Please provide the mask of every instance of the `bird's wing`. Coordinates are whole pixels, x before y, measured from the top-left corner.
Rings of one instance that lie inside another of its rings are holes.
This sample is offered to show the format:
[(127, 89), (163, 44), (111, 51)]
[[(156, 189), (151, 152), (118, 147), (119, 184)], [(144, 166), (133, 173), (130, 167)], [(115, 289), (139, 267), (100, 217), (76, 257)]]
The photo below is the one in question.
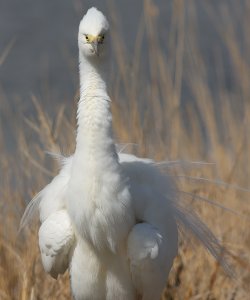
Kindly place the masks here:
[[(130, 264), (130, 269), (133, 282), (140, 295), (145, 299), (159, 299), (174, 259), (177, 254), (178, 242), (178, 237), (177, 226), (172, 211), (171, 203), (169, 199), (175, 196), (174, 191), (174, 187), (168, 179), (161, 175), (152, 163), (145, 162), (138, 160), (121, 162), (124, 171), (129, 178), (130, 190), (136, 217), (138, 224), (135, 225), (129, 235), (127, 247)], [(168, 193), (168, 198), (162, 195)]]
[(155, 167), (154, 162), (146, 162), (146, 163), (142, 160), (137, 159), (133, 161), (131, 160), (122, 161), (121, 164), (123, 170), (129, 179), (130, 189), (135, 209), (135, 213), (138, 221), (146, 221), (153, 224), (161, 218), (166, 218), (166, 214), (171, 215), (172, 213), (172, 203), (176, 196), (176, 187), (171, 177), (165, 176)]
[(146, 259), (154, 259), (158, 256), (159, 250), (160, 245), (162, 241), (162, 237), (158, 230), (150, 224), (146, 223), (140, 223), (135, 225), (129, 235), (128, 240), (128, 255), (130, 259), (132, 264), (137, 264), (137, 263)]
[(139, 223), (133, 227), (128, 237), (128, 256), (130, 264), (130, 270), (133, 283), (139, 295), (141, 295), (143, 299), (160, 299), (160, 296), (165, 284), (168, 273), (172, 265), (172, 262), (167, 261), (168, 257), (164, 252), (166, 250), (164, 244), (164, 239), (159, 230), (150, 224), (146, 223)]
[(58, 175), (41, 191), (31, 201), (27, 207), (20, 223), (20, 229), (26, 226), (39, 208), (39, 212), (41, 224), (39, 231), (39, 243), (43, 265), (46, 272), (50, 273), (52, 277), (57, 278), (58, 274), (64, 273), (69, 264), (69, 258), (74, 242), (74, 235), (72, 226), (70, 219), (66, 210), (65, 195), (71, 172), (72, 157), (66, 158), (60, 156), (62, 167)]
[[(175, 243), (174, 235), (177, 235), (176, 229), (174, 223), (176, 222), (185, 232), (189, 232), (194, 235), (215, 258), (222, 266), (228, 274), (232, 274), (232, 272), (225, 257), (221, 253), (227, 253), (218, 240), (211, 231), (193, 210), (192, 208), (187, 206), (172, 177), (162, 173), (158, 167), (162, 164), (153, 163), (144, 163), (143, 161), (135, 160), (133, 161), (123, 161), (121, 164), (130, 181), (130, 188), (133, 201), (135, 208), (135, 215), (139, 222), (146, 222), (154, 226), (159, 229), (160, 233), (168, 239), (172, 239), (171, 243)], [(168, 249), (174, 255), (175, 251), (174, 247)]]
[(65, 206), (65, 193), (68, 182), (69, 181), (72, 162), (72, 156), (67, 158), (61, 158), (62, 167), (58, 175), (54, 177), (54, 179), (46, 186), (31, 200), (26, 209), (22, 217), (20, 224), (20, 231), (30, 222), (34, 215), (39, 209), (41, 223), (51, 214), (56, 211), (63, 209)]
[(57, 278), (58, 274), (61, 274), (65, 272), (69, 265), (70, 251), (74, 244), (74, 235), (72, 225), (70, 219), (66, 210), (59, 210), (59, 211), (52, 213), (42, 224), (39, 231), (39, 244), (42, 260), (43, 265), (46, 272), (50, 274), (52, 277)]

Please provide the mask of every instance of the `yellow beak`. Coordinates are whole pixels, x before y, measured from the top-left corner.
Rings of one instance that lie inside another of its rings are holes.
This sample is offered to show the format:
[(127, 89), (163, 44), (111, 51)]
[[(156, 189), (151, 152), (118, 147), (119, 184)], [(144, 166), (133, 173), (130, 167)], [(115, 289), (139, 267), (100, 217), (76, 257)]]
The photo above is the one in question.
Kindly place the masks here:
[(98, 56), (99, 56), (98, 41), (99, 40), (95, 39), (93, 41), (92, 39), (91, 45), (93, 49), (95, 54)]

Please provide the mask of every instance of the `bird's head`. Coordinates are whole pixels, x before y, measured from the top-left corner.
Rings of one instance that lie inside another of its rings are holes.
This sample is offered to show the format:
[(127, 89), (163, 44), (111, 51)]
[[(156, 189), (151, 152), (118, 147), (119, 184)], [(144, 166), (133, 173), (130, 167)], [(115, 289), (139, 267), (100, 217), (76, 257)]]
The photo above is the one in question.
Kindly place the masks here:
[(78, 42), (79, 48), (82, 54), (83, 55), (88, 58), (99, 58), (103, 56), (107, 47), (107, 33), (109, 28), (109, 24), (105, 16), (99, 10), (92, 6), (83, 17), (80, 23), (79, 29)]

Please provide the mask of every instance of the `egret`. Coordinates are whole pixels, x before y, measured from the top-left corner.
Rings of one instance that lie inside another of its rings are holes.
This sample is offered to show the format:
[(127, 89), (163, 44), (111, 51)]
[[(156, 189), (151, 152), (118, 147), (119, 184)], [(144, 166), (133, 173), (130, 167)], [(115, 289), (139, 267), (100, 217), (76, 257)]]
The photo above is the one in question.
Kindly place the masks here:
[[(178, 192), (172, 177), (162, 173), (158, 164), (151, 160), (117, 152), (112, 133), (111, 100), (107, 92), (107, 70), (109, 54), (109, 24), (103, 13), (93, 7), (88, 10), (80, 23), (78, 36), (80, 85), (80, 99), (78, 104), (76, 146), (75, 153), (70, 157), (62, 159), (62, 167), (59, 173), (29, 204), (21, 221), (22, 228), (38, 207), (41, 224), (39, 231), (39, 244), (43, 266), (46, 272), (55, 278), (69, 269), (72, 293), (75, 300), (93, 299), (128, 300), (140, 299), (147, 300), (159, 299), (175, 257), (178, 251), (178, 233), (177, 224), (181, 224), (195, 235), (216, 258), (220, 259), (220, 244), (211, 232), (197, 216), (181, 205)], [(226, 262), (221, 261), (226, 267)]]

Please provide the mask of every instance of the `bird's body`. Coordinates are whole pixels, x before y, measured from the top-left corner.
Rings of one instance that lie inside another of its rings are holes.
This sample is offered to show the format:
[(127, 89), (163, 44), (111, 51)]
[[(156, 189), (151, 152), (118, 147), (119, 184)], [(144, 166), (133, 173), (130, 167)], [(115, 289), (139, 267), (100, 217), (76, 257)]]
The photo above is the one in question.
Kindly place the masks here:
[[(55, 278), (70, 266), (70, 270), (72, 290), (75, 299), (135, 299), (137, 294), (143, 295), (143, 291), (147, 291), (143, 299), (158, 299), (162, 290), (168, 273), (172, 265), (173, 259), (177, 253), (177, 230), (171, 209), (171, 203), (163, 196), (154, 197), (157, 193), (168, 191), (169, 199), (174, 196), (174, 192), (169, 193), (171, 185), (162, 176), (148, 160), (144, 161), (133, 156), (121, 155), (115, 160), (126, 179), (121, 185), (124, 191), (119, 198), (128, 201), (120, 207), (119, 203), (109, 203), (108, 198), (97, 197), (99, 190), (95, 191), (95, 197), (87, 200), (85, 205), (77, 201), (69, 210), (71, 195), (73, 191), (71, 184), (75, 155), (64, 160), (63, 166), (60, 172), (49, 185), (42, 190), (39, 195), (40, 202), (39, 206), (41, 225), (39, 232), (39, 243), (44, 269)], [(102, 196), (108, 193), (101, 190)], [(85, 199), (79, 196), (83, 203)], [(95, 173), (91, 176), (95, 180)], [(108, 185), (113, 184), (110, 179)], [(90, 191), (88, 197), (93, 196)], [(99, 204), (94, 200), (99, 199)], [(154, 289), (151, 288), (154, 281)], [(84, 189), (81, 184), (80, 190)]]
[[(136, 299), (137, 295), (145, 296), (141, 299), (159, 299), (174, 258), (177, 253), (177, 229), (171, 206), (171, 200), (176, 196), (171, 179), (163, 176), (150, 161), (141, 159), (134, 156), (120, 154), (116, 160), (126, 180), (123, 184), (127, 190), (120, 198), (129, 199), (131, 207), (121, 208), (118, 203), (114, 203), (114, 209), (106, 197), (98, 205), (94, 200), (99, 197), (89, 199), (85, 207), (81, 202), (77, 202), (73, 211), (69, 209), (70, 203), (70, 196), (73, 192), (71, 185), (75, 155), (65, 159), (61, 171), (54, 179), (40, 194), (40, 217), (42, 224), (39, 231), (39, 243), (44, 267), (46, 271), (56, 278), (70, 266), (72, 293), (76, 299)], [(119, 214), (120, 210), (129, 216)], [(167, 191), (169, 198), (163, 196)], [(49, 207), (49, 202), (56, 204)], [(121, 220), (115, 219), (117, 214)], [(83, 203), (85, 199), (79, 196)], [(55, 201), (50, 201), (52, 196)], [(93, 180), (96, 175), (92, 174)], [(108, 185), (113, 183), (109, 180)], [(111, 231), (114, 226), (115, 232)], [(109, 207), (107, 211), (105, 205)]]
[(95, 8), (91, 8), (81, 21), (78, 36), (80, 63), (80, 97), (77, 116), (78, 124), (75, 153), (71, 157), (63, 159), (62, 169), (49, 185), (44, 188), (28, 207), (23, 217), (24, 222), (38, 203), (41, 223), (39, 233), (39, 245), (45, 270), (54, 277), (68, 269), (70, 273), (72, 294), (76, 300), (95, 299), (105, 299), (134, 300), (138, 296), (145, 300), (159, 299), (178, 249), (177, 221), (183, 222), (188, 229), (192, 230), (215, 256), (219, 257), (220, 251), (213, 248), (214, 240), (208, 240), (200, 233), (206, 233), (207, 227), (195, 228), (201, 224), (199, 219), (186, 217), (179, 206), (175, 183), (167, 176), (162, 174), (151, 160), (138, 158), (132, 155), (117, 153), (112, 134), (112, 118), (110, 110), (111, 102), (107, 92), (106, 83), (107, 50), (104, 46), (108, 29), (107, 19)]

